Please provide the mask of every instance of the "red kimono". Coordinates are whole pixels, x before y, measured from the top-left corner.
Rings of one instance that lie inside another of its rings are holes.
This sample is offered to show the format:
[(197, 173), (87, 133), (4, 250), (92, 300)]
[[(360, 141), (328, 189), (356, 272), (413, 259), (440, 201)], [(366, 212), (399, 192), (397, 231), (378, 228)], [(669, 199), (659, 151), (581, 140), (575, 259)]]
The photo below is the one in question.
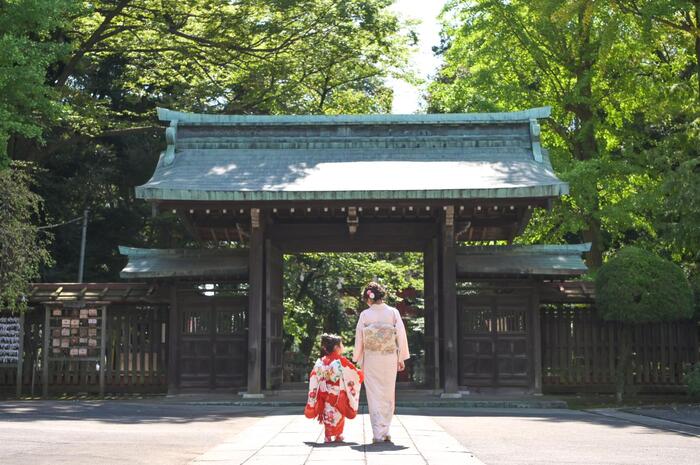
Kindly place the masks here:
[(361, 384), (363, 380), (363, 374), (345, 357), (336, 353), (332, 353), (317, 360), (309, 376), (309, 390), (305, 412), (307, 418), (316, 418), (325, 426), (325, 435), (327, 439), (335, 436), (337, 441), (342, 434), (345, 417), (354, 418), (358, 412)]

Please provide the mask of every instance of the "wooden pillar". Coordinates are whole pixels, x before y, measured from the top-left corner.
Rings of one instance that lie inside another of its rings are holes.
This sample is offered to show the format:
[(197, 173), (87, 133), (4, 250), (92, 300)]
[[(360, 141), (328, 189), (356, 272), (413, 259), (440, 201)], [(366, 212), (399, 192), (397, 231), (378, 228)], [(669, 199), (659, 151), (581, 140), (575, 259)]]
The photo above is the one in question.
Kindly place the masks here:
[(428, 242), (424, 252), (424, 290), (425, 312), (425, 336), (426, 364), (425, 362), (427, 387), (437, 390), (441, 388), (440, 367), (440, 334), (439, 301), (440, 287), (439, 274), (438, 239), (435, 237)]
[(458, 378), (459, 372), (459, 357), (457, 305), (456, 288), (457, 281), (456, 254), (454, 224), (454, 207), (450, 205), (443, 210), (440, 227), (440, 267), (441, 281), (440, 298), (443, 345), (443, 351), (444, 395), (450, 397), (459, 397), (459, 382)]
[(168, 395), (173, 395), (177, 393), (179, 388), (179, 374), (178, 370), (179, 346), (178, 348), (180, 328), (178, 312), (179, 312), (178, 304), (177, 281), (173, 281), (169, 286), (169, 305), (168, 328), (168, 367), (167, 369)]
[(26, 314), (22, 313), (19, 318), (20, 326), (19, 336), (18, 355), (18, 359), (16, 373), (17, 378), (16, 381), (16, 396), (19, 400), (22, 394), (23, 377), (24, 365), (24, 348), (25, 326), (25, 315)]
[(99, 376), (99, 386), (100, 396), (104, 398), (105, 392), (105, 373), (107, 364), (106, 349), (107, 328), (108, 316), (108, 306), (103, 304), (101, 311), (100, 347), (99, 366), (100, 367)]
[(530, 352), (532, 355), (530, 362), (532, 375), (531, 389), (534, 395), (542, 395), (542, 345), (540, 307), (540, 282), (535, 282), (531, 299), (531, 330), (530, 328), (532, 350)]
[(44, 398), (48, 397), (49, 389), (48, 390), (49, 380), (49, 361), (50, 339), (50, 317), (51, 311), (48, 305), (44, 305), (45, 315), (43, 334), (42, 365), (42, 395)]
[(262, 396), (262, 327), (264, 311), (264, 292), (265, 288), (264, 271), (264, 221), (262, 221), (260, 209), (251, 207), (251, 231), (249, 243), (249, 291), (248, 320), (248, 357), (247, 396), (258, 397)]

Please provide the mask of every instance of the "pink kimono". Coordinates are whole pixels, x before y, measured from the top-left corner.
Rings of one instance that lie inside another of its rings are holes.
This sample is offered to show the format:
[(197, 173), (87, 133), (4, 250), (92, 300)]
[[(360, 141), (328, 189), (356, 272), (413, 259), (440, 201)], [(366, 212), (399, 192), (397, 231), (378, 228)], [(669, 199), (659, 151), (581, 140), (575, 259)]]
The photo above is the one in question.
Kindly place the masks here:
[(383, 303), (372, 305), (361, 313), (356, 327), (355, 348), (353, 359), (360, 364), (364, 373), (370, 420), (375, 440), (384, 440), (389, 438), (389, 430), (395, 407), (395, 387), (399, 361), (404, 361), (410, 358), (406, 331), (400, 315), (397, 309)]

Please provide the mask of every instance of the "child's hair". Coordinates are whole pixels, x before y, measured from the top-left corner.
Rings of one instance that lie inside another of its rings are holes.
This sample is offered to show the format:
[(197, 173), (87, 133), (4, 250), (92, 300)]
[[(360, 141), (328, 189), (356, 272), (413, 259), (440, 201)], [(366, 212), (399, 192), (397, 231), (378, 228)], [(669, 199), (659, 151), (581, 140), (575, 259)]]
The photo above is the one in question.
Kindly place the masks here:
[(376, 282), (370, 282), (365, 288), (363, 293), (363, 297), (373, 302), (377, 302), (383, 299), (386, 294), (385, 288), (380, 284)]
[(335, 347), (342, 343), (342, 338), (336, 334), (332, 334), (324, 333), (321, 337), (321, 355), (323, 356), (331, 354), (335, 349)]

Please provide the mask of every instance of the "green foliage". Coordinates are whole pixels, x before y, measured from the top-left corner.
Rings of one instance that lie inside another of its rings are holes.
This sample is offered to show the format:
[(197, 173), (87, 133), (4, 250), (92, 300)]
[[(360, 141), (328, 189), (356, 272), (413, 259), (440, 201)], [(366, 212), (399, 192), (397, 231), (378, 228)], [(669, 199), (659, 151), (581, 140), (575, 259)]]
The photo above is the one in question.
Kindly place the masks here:
[[(342, 336), (349, 353), (352, 349), (357, 315), (365, 306), (360, 300), (362, 288), (371, 280), (378, 279), (388, 290), (386, 302), (394, 306), (399, 298), (396, 293), (411, 286), (418, 291), (423, 291), (423, 264), (421, 254), (417, 253), (307, 253), (285, 256), (284, 280), (285, 284), (285, 314), (283, 323), (286, 350), (303, 353), (307, 363), (318, 357), (318, 337), (324, 332), (333, 332)], [(422, 317), (411, 319), (410, 325), (422, 325)], [(408, 326), (409, 335), (415, 328)]]
[(455, 0), (449, 3), (444, 14), (443, 42), (438, 52), (444, 56), (444, 64), (429, 88), (429, 111), (441, 112), (513, 110), (551, 104), (553, 116), (543, 124), (543, 145), (548, 148), (556, 173), (571, 185), (571, 194), (563, 197), (549, 212), (536, 212), (521, 241), (575, 242), (590, 241), (594, 244), (587, 263), (594, 268), (602, 264), (607, 250), (614, 250), (625, 244), (636, 243), (689, 265), (697, 260), (700, 249), (700, 209), (698, 205), (698, 123), (700, 115), (699, 67), (700, 41), (696, 41), (700, 12), (693, 1), (661, 1), (563, 2), (556, 0), (476, 0)]
[(0, 13), (0, 91), (0, 169), (9, 167), (8, 144), (11, 136), (21, 135), (26, 138), (40, 138), (43, 126), (59, 116), (62, 106), (57, 102), (55, 93), (45, 81), (47, 70), (67, 49), (59, 42), (51, 40), (51, 34), (66, 23), (67, 14), (74, 2), (67, 0), (7, 0), (2, 2)]
[(0, 309), (7, 309), (14, 312), (26, 310), (26, 301), (22, 298), (28, 292), (28, 283), (38, 276), (40, 267), (51, 263), (47, 247), (50, 241), (48, 235), (35, 225), (40, 216), (42, 204), (41, 198), (30, 191), (32, 179), (26, 167), (18, 164), (13, 164), (10, 169), (0, 170), (0, 242)]
[(685, 381), (688, 386), (688, 395), (695, 397), (700, 397), (700, 364), (696, 364), (691, 371), (688, 372), (685, 377)]
[(694, 312), (691, 289), (683, 272), (677, 265), (650, 252), (633, 246), (628, 246), (621, 249), (598, 270), (596, 277), (596, 303), (599, 311), (604, 319), (620, 321), (626, 323), (638, 323), (673, 320), (691, 318)]
[[(241, 114), (356, 113), (387, 112), (391, 106), (391, 92), (383, 80), (404, 68), (410, 37), (389, 9), (390, 0), (242, 0), (234, 2), (226, 0), (127, 0), (84, 2), (34, 0), (4, 2), (0, 30), (16, 44), (0, 57), (0, 139), (3, 143), (3, 124), (13, 124), (13, 138), (9, 147), (10, 158), (34, 162), (41, 169), (35, 191), (45, 199), (46, 222), (58, 223), (80, 215), (87, 206), (91, 211), (87, 243), (86, 280), (116, 280), (125, 260), (117, 254), (117, 245), (164, 247), (199, 245), (176, 216), (165, 214), (150, 219), (150, 207), (134, 198), (133, 187), (148, 181), (163, 147), (163, 131), (155, 117), (156, 105), (184, 110)], [(44, 281), (74, 281), (77, 272), (79, 227), (71, 225), (54, 230), (57, 237), (50, 249), (57, 265), (42, 274)], [(28, 76), (20, 73), (17, 63), (26, 63)], [(44, 126), (44, 144), (30, 138), (39, 136)], [(3, 102), (9, 102), (10, 117), (5, 117)], [(5, 59), (16, 68), (2, 68)], [(22, 97), (18, 104), (9, 97)], [(69, 6), (69, 15), (60, 15)]]

